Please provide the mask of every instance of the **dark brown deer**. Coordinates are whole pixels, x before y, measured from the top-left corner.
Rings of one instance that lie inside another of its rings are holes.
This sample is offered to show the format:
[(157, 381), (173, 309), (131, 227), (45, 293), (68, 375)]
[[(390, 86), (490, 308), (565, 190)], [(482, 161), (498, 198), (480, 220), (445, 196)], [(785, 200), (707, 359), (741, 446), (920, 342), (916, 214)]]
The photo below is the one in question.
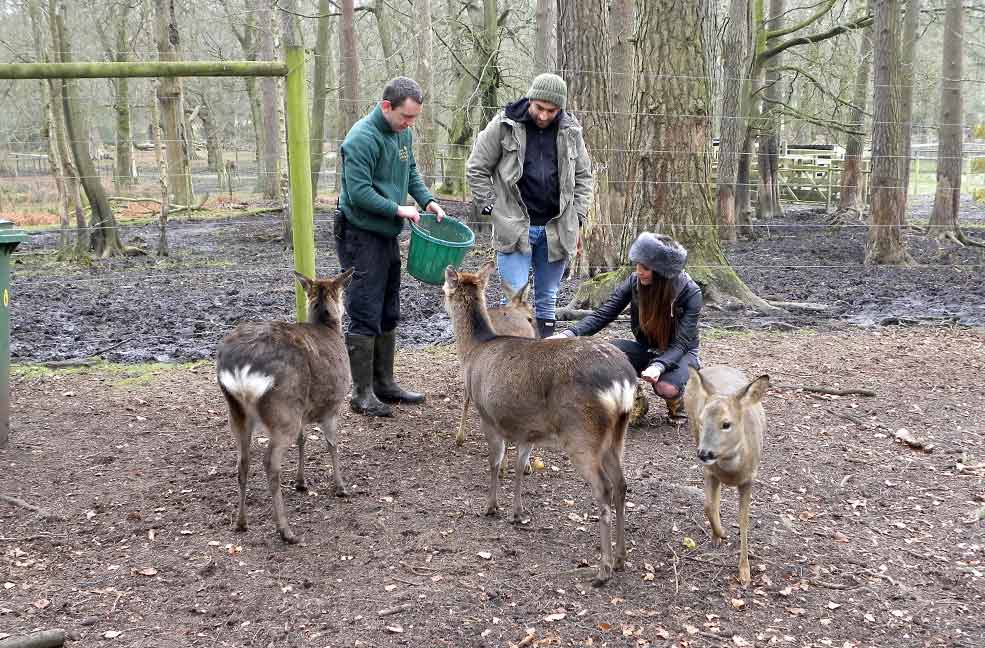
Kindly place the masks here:
[[(489, 484), (486, 515), (497, 514), (498, 472), (508, 440), (519, 448), (514, 479), (513, 522), (523, 519), (522, 490), (523, 469), (533, 444), (560, 446), (589, 483), (600, 510), (601, 559), (594, 585), (602, 585), (611, 578), (613, 569), (623, 569), (626, 557), (624, 520), (626, 484), (622, 466), (623, 445), (637, 379), (635, 372), (623, 353), (610, 344), (586, 337), (543, 340), (496, 336), (490, 321), (483, 293), (495, 265), (488, 261), (477, 274), (458, 272), (448, 266), (444, 286), (445, 304), (454, 328), (458, 355), (464, 369), (466, 398), (470, 398), (478, 411), (481, 429), (489, 444)], [(615, 558), (612, 549), (610, 527), (615, 508)]]
[(737, 487), (740, 499), (739, 519), (740, 540), (739, 581), (746, 586), (751, 580), (747, 543), (751, 503), (752, 487), (758, 473), (766, 427), (766, 417), (761, 400), (769, 386), (769, 376), (763, 375), (750, 382), (741, 371), (727, 366), (711, 366), (698, 371), (691, 366), (684, 399), (691, 434), (697, 447), (697, 457), (704, 467), (704, 511), (712, 529), (713, 540), (716, 544), (726, 537), (720, 521), (720, 499), (721, 485)]
[(346, 488), (339, 468), (337, 438), (338, 417), (351, 383), (350, 368), (342, 330), (343, 292), (354, 270), (350, 269), (333, 278), (311, 280), (298, 273), (294, 274), (307, 296), (307, 323), (271, 322), (253, 322), (240, 324), (221, 342), (217, 354), (216, 367), (220, 388), (227, 401), (231, 428), (239, 449), (238, 475), (239, 505), (236, 530), (247, 530), (246, 488), (250, 464), (250, 450), (254, 429), (265, 428), (270, 441), (263, 459), (273, 504), (273, 516), (278, 531), (285, 542), (293, 544), (299, 541), (287, 523), (280, 486), (282, 456), (293, 440), (297, 440), (299, 457), (295, 488), (300, 491), (307, 490), (304, 474), (305, 423), (318, 423), (328, 446), (333, 466), (336, 496), (346, 496)]
[[(507, 296), (507, 303), (502, 305), (495, 305), (487, 309), (491, 325), (497, 335), (530, 338), (537, 338), (534, 326), (534, 312), (527, 300), (527, 296), (529, 289), (529, 283), (524, 286), (514, 294), (504, 283), (503, 289)], [(465, 440), (467, 417), (470, 404), (470, 400), (467, 394), (464, 401), (459, 431), (455, 439), (457, 445), (462, 446)], [(525, 468), (526, 472), (530, 474), (529, 468)]]

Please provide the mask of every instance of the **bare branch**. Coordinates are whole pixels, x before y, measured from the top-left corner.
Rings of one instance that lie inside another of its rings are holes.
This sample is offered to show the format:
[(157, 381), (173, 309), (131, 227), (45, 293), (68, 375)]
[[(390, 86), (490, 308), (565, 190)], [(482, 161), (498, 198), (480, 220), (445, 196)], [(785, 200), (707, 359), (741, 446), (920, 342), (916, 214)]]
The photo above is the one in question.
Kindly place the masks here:
[(836, 26), (827, 31), (808, 36), (799, 37), (788, 40), (762, 52), (757, 57), (759, 63), (762, 63), (790, 48), (795, 46), (820, 42), (837, 36), (850, 31), (863, 28), (869, 26), (873, 21), (873, 15), (868, 15), (851, 22)]
[(765, 36), (767, 40), (776, 38), (788, 35), (804, 29), (818, 20), (830, 11), (837, 0), (825, 0), (825, 4), (812, 15), (802, 21), (780, 29), (774, 30), (767, 30)]

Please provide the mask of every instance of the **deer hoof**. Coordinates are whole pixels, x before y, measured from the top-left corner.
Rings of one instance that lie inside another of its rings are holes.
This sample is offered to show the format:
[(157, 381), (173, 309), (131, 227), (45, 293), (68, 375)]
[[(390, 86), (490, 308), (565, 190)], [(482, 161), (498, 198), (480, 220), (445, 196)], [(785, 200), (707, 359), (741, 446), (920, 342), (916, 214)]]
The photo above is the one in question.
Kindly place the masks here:
[(281, 537), (285, 543), (290, 544), (298, 544), (299, 540), (295, 534), (291, 530), (287, 529), (280, 530)]
[(533, 471), (530, 461), (528, 460), (523, 469), (523, 474), (527, 476), (531, 475)]
[(306, 492), (308, 489), (305, 482), (303, 481), (299, 481), (295, 483), (295, 490), (301, 492)]
[(745, 565), (740, 565), (738, 578), (740, 582), (743, 586), (748, 586), (751, 581), (751, 573), (750, 568), (748, 564), (743, 564)]
[(498, 504), (491, 504), (486, 507), (485, 515), (488, 517), (494, 517), (498, 515)]
[(335, 496), (341, 498), (346, 498), (350, 496), (350, 492), (344, 484), (338, 483), (335, 487)]
[(607, 584), (611, 580), (612, 574), (612, 567), (607, 565), (600, 567), (599, 572), (592, 582), (592, 587), (601, 587)]
[(625, 569), (626, 561), (626, 555), (620, 555), (615, 557), (613, 569), (616, 571), (621, 571)]
[(248, 530), (248, 526), (246, 520), (239, 520), (235, 526), (235, 532), (245, 532)]
[(465, 437), (463, 434), (458, 434), (455, 438), (455, 444), (460, 447), (464, 445)]
[(512, 513), (511, 520), (512, 524), (518, 525), (525, 524), (529, 522), (531, 518), (529, 512), (525, 510), (520, 510), (522, 511)]

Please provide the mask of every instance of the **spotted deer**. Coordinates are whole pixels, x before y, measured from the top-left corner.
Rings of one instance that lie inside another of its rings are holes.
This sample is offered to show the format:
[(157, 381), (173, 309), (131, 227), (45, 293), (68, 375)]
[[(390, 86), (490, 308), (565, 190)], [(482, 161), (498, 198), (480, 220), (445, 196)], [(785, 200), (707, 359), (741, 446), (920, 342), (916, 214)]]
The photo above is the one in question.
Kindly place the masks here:
[(299, 456), (295, 487), (298, 491), (306, 491), (304, 423), (318, 423), (328, 446), (333, 466), (336, 496), (347, 495), (337, 456), (337, 430), (339, 414), (351, 384), (350, 369), (342, 328), (344, 288), (352, 278), (353, 268), (332, 278), (312, 280), (298, 273), (294, 275), (307, 296), (307, 323), (271, 322), (252, 322), (240, 324), (221, 342), (217, 353), (216, 366), (219, 386), (228, 403), (230, 425), (239, 449), (238, 475), (239, 503), (236, 530), (247, 530), (246, 489), (250, 464), (250, 450), (254, 430), (265, 429), (270, 440), (263, 459), (273, 504), (273, 515), (277, 530), (284, 541), (292, 544), (298, 541), (286, 520), (280, 484), (282, 455), (293, 440), (297, 441)]
[(688, 418), (690, 431), (697, 448), (697, 455), (704, 468), (704, 512), (712, 528), (713, 540), (716, 544), (726, 537), (720, 521), (720, 493), (722, 484), (737, 488), (740, 500), (739, 516), (740, 538), (739, 581), (746, 586), (751, 579), (747, 545), (752, 491), (760, 463), (766, 427), (766, 417), (761, 401), (769, 385), (769, 375), (763, 375), (750, 382), (741, 371), (727, 366), (710, 366), (699, 371), (691, 366), (684, 397), (684, 403)]
[[(496, 305), (487, 309), (491, 325), (497, 335), (530, 338), (537, 337), (533, 322), (534, 318), (534, 312), (527, 299), (530, 284), (526, 284), (514, 294), (504, 283), (503, 289), (507, 296), (507, 303), (500, 305)], [(456, 445), (462, 446), (465, 442), (467, 417), (470, 404), (470, 400), (467, 394), (464, 400), (459, 430), (455, 439)]]
[[(453, 324), (458, 354), (464, 370), (466, 398), (471, 399), (478, 411), (481, 429), (489, 444), (489, 487), (485, 514), (494, 516), (498, 510), (498, 474), (508, 440), (518, 447), (514, 484), (512, 521), (521, 522), (525, 512), (522, 502), (523, 468), (533, 444), (563, 447), (578, 470), (590, 484), (593, 496), (600, 509), (601, 560), (593, 585), (600, 586), (610, 580), (614, 569), (623, 569), (626, 558), (625, 531), (625, 481), (622, 463), (624, 441), (636, 383), (636, 373), (624, 354), (610, 344), (587, 337), (541, 340), (498, 336), (491, 325), (485, 301), (485, 289), (495, 265), (490, 260), (476, 273), (458, 272), (448, 266), (444, 282), (445, 305)], [(609, 530), (615, 510), (615, 556)]]

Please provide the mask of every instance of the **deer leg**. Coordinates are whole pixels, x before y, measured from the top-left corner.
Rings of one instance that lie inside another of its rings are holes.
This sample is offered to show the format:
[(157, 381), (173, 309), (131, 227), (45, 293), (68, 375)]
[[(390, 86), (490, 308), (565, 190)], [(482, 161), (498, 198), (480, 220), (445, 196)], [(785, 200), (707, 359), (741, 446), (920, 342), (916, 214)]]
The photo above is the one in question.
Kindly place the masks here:
[(468, 411), (470, 403), (470, 396), (467, 390), (466, 390), (461, 417), (459, 430), (455, 438), (455, 442), (457, 446), (461, 446), (464, 444), (466, 433), (466, 427)]
[(712, 528), (713, 540), (716, 544), (726, 537), (721, 525), (720, 514), (720, 498), (721, 484), (717, 477), (713, 475), (709, 470), (705, 470), (704, 489), (705, 498), (704, 509), (706, 516)]
[(593, 586), (598, 587), (604, 585), (611, 579), (613, 571), (613, 565), (611, 541), (611, 509), (612, 487), (604, 472), (603, 468), (598, 461), (591, 459), (587, 462), (580, 462), (583, 466), (582, 471), (591, 486), (593, 496), (599, 506), (600, 512), (601, 558), (598, 572), (592, 583)]
[(248, 527), (246, 509), (246, 489), (249, 475), (252, 432), (253, 421), (248, 421), (242, 407), (235, 401), (229, 398), (229, 417), (231, 429), (239, 450), (238, 471), (239, 505), (235, 530), (240, 531), (246, 531)]
[(529, 457), (532, 449), (531, 445), (524, 443), (518, 443), (514, 479), (514, 492), (512, 521), (515, 525), (521, 523), (524, 518), (528, 513), (522, 503), (522, 483), (525, 472), (524, 467), (529, 461)]
[(618, 451), (614, 448), (610, 448), (603, 457), (603, 468), (607, 478), (612, 485), (615, 512), (616, 516), (616, 546), (613, 566), (615, 570), (620, 571), (624, 569), (627, 556), (625, 541), (625, 503), (627, 486), (622, 467), (621, 459)]
[(748, 557), (748, 531), (750, 519), (752, 484), (748, 483), (739, 486), (740, 506), (739, 516), (740, 528), (740, 545), (739, 578), (740, 582), (744, 585), (748, 585), (751, 580), (751, 572)]
[(297, 435), (297, 443), (299, 455), (297, 471), (295, 481), (295, 489), (302, 492), (307, 491), (304, 472), (305, 466), (305, 445), (306, 439), (303, 424)]
[(284, 541), (290, 544), (295, 544), (299, 541), (288, 525), (286, 518), (280, 484), (281, 464), (285, 448), (279, 442), (279, 435), (271, 431), (270, 445), (266, 451), (264, 461), (268, 484), (272, 499), (274, 520), (278, 531)]
[(349, 494), (339, 467), (337, 434), (338, 422), (338, 413), (332, 413), (327, 415), (322, 419), (321, 424), (322, 431), (330, 453), (332, 464), (335, 487), (335, 493), (337, 497), (345, 497)]
[(489, 445), (489, 454), (488, 459), (489, 463), (490, 475), (489, 487), (487, 499), (486, 515), (491, 516), (496, 515), (498, 508), (498, 474), (500, 465), (503, 460), (505, 452), (505, 441), (489, 424), (483, 421), (482, 427)]

